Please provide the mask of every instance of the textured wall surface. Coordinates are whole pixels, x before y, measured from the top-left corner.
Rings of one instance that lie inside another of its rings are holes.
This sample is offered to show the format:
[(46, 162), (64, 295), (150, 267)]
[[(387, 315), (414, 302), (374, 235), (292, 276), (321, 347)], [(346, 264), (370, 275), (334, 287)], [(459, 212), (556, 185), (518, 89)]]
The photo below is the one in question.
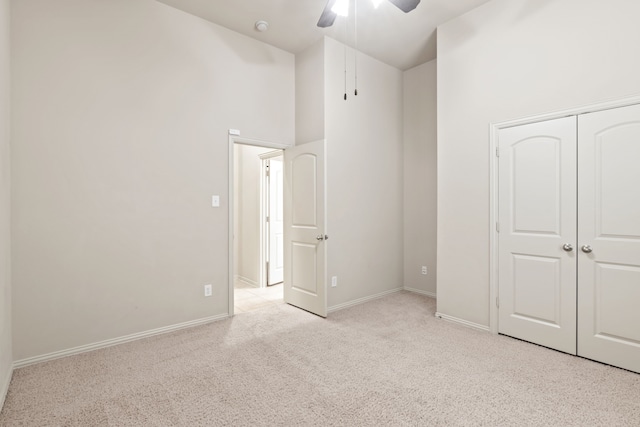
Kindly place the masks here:
[[(240, 129), (244, 137), (290, 144), (294, 142), (295, 64), (293, 55), (210, 23), (153, 0), (70, 0), (56, 3), (46, 0), (25, 0), (14, 3), (12, 41), (13, 95), (12, 104), (13, 141), (12, 166), (15, 172), (13, 205), (14, 355), (19, 360), (154, 329), (224, 314), (228, 311), (228, 128)], [(213, 298), (203, 297), (203, 284), (213, 283)], [(221, 208), (211, 208), (211, 195), (221, 195)]]
[[(404, 72), (404, 226), (404, 284), (406, 288), (427, 293), (432, 295), (436, 293), (436, 276), (437, 182), (437, 120), (436, 61), (434, 60)], [(427, 266), (427, 275), (422, 274), (421, 266)]]

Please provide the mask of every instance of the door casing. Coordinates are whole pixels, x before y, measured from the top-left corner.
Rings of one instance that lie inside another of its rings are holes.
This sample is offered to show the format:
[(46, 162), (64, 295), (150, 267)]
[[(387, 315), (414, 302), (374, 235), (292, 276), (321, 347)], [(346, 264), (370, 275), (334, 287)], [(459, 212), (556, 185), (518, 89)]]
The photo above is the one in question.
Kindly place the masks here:
[(489, 228), (490, 232), (489, 299), (489, 329), (491, 333), (498, 334), (498, 278), (499, 274), (498, 253), (498, 223), (499, 201), (498, 151), (499, 131), (506, 128), (550, 120), (570, 116), (640, 104), (640, 94), (622, 99), (587, 105), (540, 115), (494, 123), (489, 123), (490, 145), (489, 155), (490, 175), (490, 197)]

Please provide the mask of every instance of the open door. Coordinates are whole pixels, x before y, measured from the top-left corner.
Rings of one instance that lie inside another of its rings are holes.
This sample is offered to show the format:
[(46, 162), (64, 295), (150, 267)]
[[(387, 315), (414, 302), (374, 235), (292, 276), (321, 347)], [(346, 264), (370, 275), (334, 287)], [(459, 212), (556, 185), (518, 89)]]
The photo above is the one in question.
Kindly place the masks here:
[(284, 153), (285, 195), (284, 226), (285, 256), (284, 287), (284, 301), (287, 303), (323, 317), (327, 315), (326, 286), (326, 256), (325, 195), (325, 144), (323, 140), (286, 149)]

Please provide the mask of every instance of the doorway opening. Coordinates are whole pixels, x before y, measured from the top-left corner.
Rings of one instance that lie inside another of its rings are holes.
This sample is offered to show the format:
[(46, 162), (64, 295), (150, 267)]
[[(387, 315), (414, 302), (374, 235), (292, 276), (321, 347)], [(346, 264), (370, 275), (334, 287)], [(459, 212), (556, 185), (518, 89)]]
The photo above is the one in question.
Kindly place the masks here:
[[(236, 283), (249, 289), (254, 296), (258, 292), (276, 292), (277, 286), (283, 289), (274, 296), (263, 298), (262, 304), (277, 304), (286, 303), (322, 317), (327, 317), (327, 270), (326, 197), (326, 144), (323, 139), (296, 146), (292, 146), (239, 137), (239, 131), (231, 129), (229, 135), (229, 217), (228, 252), (229, 256), (228, 275), (228, 316), (234, 316), (236, 301)], [(281, 153), (283, 157), (282, 166), (283, 190), (280, 194), (283, 206), (274, 208), (281, 211), (284, 220), (281, 246), (285, 248), (280, 264), (278, 255), (267, 257), (265, 248), (269, 239), (265, 234), (265, 230), (271, 230), (274, 236), (271, 240), (278, 246), (278, 236), (274, 229), (266, 226), (265, 205), (258, 194), (265, 188), (264, 173), (259, 173), (260, 178), (251, 181), (260, 183), (251, 200), (253, 204), (257, 199), (259, 207), (251, 211), (244, 203), (250, 195), (239, 183), (244, 180), (243, 173), (249, 173), (248, 162), (263, 166), (252, 171), (262, 170), (265, 160), (269, 160), (270, 169), (274, 169), (274, 159)], [(262, 211), (257, 219), (248, 223), (255, 231), (247, 232), (241, 212), (254, 213)], [(255, 254), (249, 261), (238, 261), (246, 249)], [(246, 276), (241, 265), (255, 268), (252, 279)], [(242, 238), (253, 235), (253, 244), (242, 243)], [(283, 278), (278, 279), (278, 266), (283, 270)], [(267, 273), (267, 259), (273, 268)], [(273, 286), (267, 286), (268, 275)], [(279, 280), (283, 280), (283, 285), (277, 285)], [(239, 158), (250, 158), (247, 162)], [(255, 245), (256, 232), (258, 237)], [(260, 308), (254, 305), (252, 309)]]
[(233, 148), (233, 205), (232, 214), (233, 218), (232, 261), (233, 282), (232, 299), (230, 303), (230, 314), (247, 312), (283, 302), (284, 247), (283, 232), (284, 191), (283, 174), (283, 150), (272, 146), (254, 145), (247, 141), (234, 140)]

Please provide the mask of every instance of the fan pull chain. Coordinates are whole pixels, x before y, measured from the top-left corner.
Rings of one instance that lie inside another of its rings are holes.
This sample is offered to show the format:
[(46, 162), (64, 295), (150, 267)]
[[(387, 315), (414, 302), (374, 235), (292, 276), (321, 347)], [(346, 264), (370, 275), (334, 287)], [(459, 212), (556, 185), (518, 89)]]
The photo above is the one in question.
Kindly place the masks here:
[[(344, 48), (344, 99), (346, 102), (347, 98), (347, 47), (345, 43)], [(345, 41), (348, 34), (348, 19), (345, 19)]]
[(358, 94), (358, 37), (358, 33), (357, 29), (358, 25), (357, 7), (358, 0), (354, 0), (354, 37), (355, 41), (354, 58), (354, 68), (355, 84), (354, 95), (357, 96)]
[(347, 60), (346, 61), (347, 53), (346, 47), (345, 45), (344, 66), (345, 64), (344, 71), (344, 99), (346, 102), (347, 98), (347, 70), (346, 66)]

